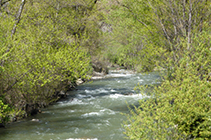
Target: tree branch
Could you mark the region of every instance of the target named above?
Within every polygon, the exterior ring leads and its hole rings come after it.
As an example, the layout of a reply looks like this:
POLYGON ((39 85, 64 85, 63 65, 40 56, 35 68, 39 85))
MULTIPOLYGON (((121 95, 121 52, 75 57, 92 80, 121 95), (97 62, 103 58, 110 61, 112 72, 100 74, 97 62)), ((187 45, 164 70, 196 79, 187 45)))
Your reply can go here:
MULTIPOLYGON (((14 82, 4 90, 3 89, 3 93, 5 93, 11 90, 15 84, 17 84, 21 78, 25 76, 28 72, 27 72, 23 74, 18 78, 20 79, 16 79, 15 82, 14 82)), ((31 71, 30 69, 29 73, 31 71)))
POLYGON ((172 2, 173 1, 169 0, 170 7, 172 15, 171 17, 173 22, 175 32, 174 30, 174 32, 175 35, 176 37, 178 33, 176 24, 176 20, 174 16, 175 14, 172 4, 172 2))
POLYGON ((190 47, 191 39, 191 35, 192 29, 191 31, 192 23, 192 0, 189 0, 189 12, 188 25, 188 48, 187 48, 189 51, 190 47))
POLYGON ((2 2, 4 0, 0 0, 0 7, 2 7, 2 6, 10 1, 12 0, 9 0, 2 2))
POLYGON ((16 21, 14 25, 12 31, 11 36, 12 38, 14 34, 15 34, 17 26, 20 21, 21 15, 25 4, 26 0, 22 0, 22 2, 20 6, 19 10, 17 14, 16 21))
POLYGON ((183 8, 183 25, 184 27, 182 28, 185 28, 186 36, 187 34, 187 27, 186 29, 187 24, 185 18, 186 20, 185 16, 186 18, 186 9, 185 4, 186 6, 186 0, 183 0, 183 4, 182 2, 183 8))
POLYGON ((2 0, 0 0, 0 11, 1 13, 2 1, 2 0))
POLYGON ((137 14, 136 16, 129 7, 123 4, 121 4, 118 0, 117 2, 118 4, 124 7, 129 10, 130 13, 134 16, 136 20, 146 27, 149 32, 153 35, 152 31, 150 30, 146 24, 137 18, 137 14))
POLYGON ((164 33, 164 34, 166 37, 168 41, 170 46, 171 46, 170 38, 163 23, 160 18, 158 14, 156 9, 152 6, 152 5, 148 0, 149 5, 151 6, 154 11, 154 12, 157 16, 160 24, 164 33))

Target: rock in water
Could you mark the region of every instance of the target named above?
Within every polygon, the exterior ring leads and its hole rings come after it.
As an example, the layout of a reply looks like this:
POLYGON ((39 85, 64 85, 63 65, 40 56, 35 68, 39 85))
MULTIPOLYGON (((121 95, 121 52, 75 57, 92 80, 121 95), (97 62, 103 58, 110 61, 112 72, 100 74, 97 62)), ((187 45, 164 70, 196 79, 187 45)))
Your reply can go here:
POLYGON ((37 119, 32 119, 31 121, 35 122, 39 122, 41 120, 37 119))

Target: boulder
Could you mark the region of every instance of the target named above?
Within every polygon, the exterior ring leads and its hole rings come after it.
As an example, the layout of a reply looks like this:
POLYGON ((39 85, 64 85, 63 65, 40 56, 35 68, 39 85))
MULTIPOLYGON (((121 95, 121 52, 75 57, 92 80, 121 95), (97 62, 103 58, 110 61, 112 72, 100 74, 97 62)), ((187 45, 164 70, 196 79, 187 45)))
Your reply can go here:
POLYGON ((92 65, 94 72, 106 74, 108 74, 108 69, 105 63, 104 65, 102 62, 98 61, 94 61, 93 60, 92 65))
POLYGON ((67 96, 67 95, 63 90, 59 92, 58 95, 60 98, 66 98, 67 96))
POLYGON ((41 120, 37 119, 32 119, 31 121, 35 122, 39 122, 41 120))
POLYGON ((85 82, 81 79, 77 79, 79 80, 76 80, 76 84, 79 85, 80 85, 85 82))

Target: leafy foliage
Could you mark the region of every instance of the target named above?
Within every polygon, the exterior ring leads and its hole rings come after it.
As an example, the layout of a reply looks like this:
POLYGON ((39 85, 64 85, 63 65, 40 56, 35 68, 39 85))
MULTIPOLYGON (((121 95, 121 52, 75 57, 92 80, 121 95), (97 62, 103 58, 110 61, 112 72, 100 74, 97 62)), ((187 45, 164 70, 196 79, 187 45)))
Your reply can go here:
MULTIPOLYGON (((151 97, 144 100, 140 100, 140 106, 131 111, 132 116, 128 116, 129 123, 128 121, 125 126, 126 131, 125 134, 131 139, 211 139, 210 120, 210 72, 211 66, 210 39, 210 19, 204 17, 211 17, 210 2, 206 1, 150 1, 141 1, 124 1, 119 4, 126 9, 125 13, 131 14, 132 17, 141 24, 142 28, 136 28, 140 34, 136 34, 136 36, 145 36, 147 41, 143 43, 144 49, 140 50, 144 55, 144 59, 138 59, 144 63, 140 63, 143 70, 150 71, 146 67, 156 68, 165 73, 163 78, 164 80, 161 86, 155 88, 151 97), (142 32, 143 28, 149 31, 145 34, 142 32), (151 14, 147 12, 151 10, 151 14)), ((133 43, 130 47, 135 50, 137 44, 133 43)))
POLYGON ((98 28, 96 25, 99 19, 93 20, 99 13, 95 13, 96 5, 93 1, 88 0, 74 1, 68 2, 65 0, 59 1, 55 0, 51 1, 32 0, 25 3, 19 22, 17 22, 17 12, 20 8, 20 1, 12 1, 1 7, 0 24, 0 36, 1 34, 0 43, 1 47, 0 54, 0 85, 1 109, 3 109, 1 113, 1 121, 8 115, 8 108, 15 108, 15 114, 20 116, 25 114, 25 116, 30 115, 30 109, 27 107, 30 106, 36 109, 47 105, 58 98, 57 94, 62 90, 67 89, 75 83, 78 78, 85 79, 90 78, 86 75, 91 71, 90 60, 90 50, 87 42, 94 40, 98 32, 98 28), (11 34, 14 25, 17 25, 16 31, 11 34), (26 113, 19 111, 24 110, 26 113))
POLYGON ((10 111, 11 113, 11 108, 7 105, 5 105, 2 101, 1 99, 0 101, 0 111, 1 109, 0 114, 0 119, 1 117, 0 122, 0 123, 4 123, 8 121, 9 120, 9 116, 8 118, 10 111))
POLYGON ((211 84, 208 80, 211 67, 211 54, 209 48, 210 44, 209 40, 210 36, 206 34, 199 35, 193 41, 195 45, 194 49, 198 51, 190 52, 186 52, 183 57, 178 66, 175 67, 175 71, 171 74, 175 75, 175 79, 170 81, 168 80, 164 81, 160 87, 154 89, 154 94, 150 99, 140 100, 140 106, 134 110, 131 110, 132 115, 129 119, 130 126, 126 128, 126 133, 130 139, 185 139, 198 138, 205 139, 210 139, 211 135, 210 125, 211 125, 210 117, 211 113, 210 108, 210 94, 211 84), (203 78, 198 75, 204 72, 206 73, 203 74, 203 78), (205 43, 200 43, 202 38, 205 43), (204 65, 199 69, 199 64, 204 65))

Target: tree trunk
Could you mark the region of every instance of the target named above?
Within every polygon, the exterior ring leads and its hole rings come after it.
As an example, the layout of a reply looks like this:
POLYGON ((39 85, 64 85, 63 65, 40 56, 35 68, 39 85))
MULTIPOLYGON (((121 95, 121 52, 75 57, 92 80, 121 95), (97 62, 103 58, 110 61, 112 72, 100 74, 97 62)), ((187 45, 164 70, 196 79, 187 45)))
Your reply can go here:
POLYGON ((190 49, 191 39, 191 33, 192 29, 191 31, 192 23, 192 0, 189 0, 189 12, 188 25, 188 49, 187 47, 188 51, 190 49))

